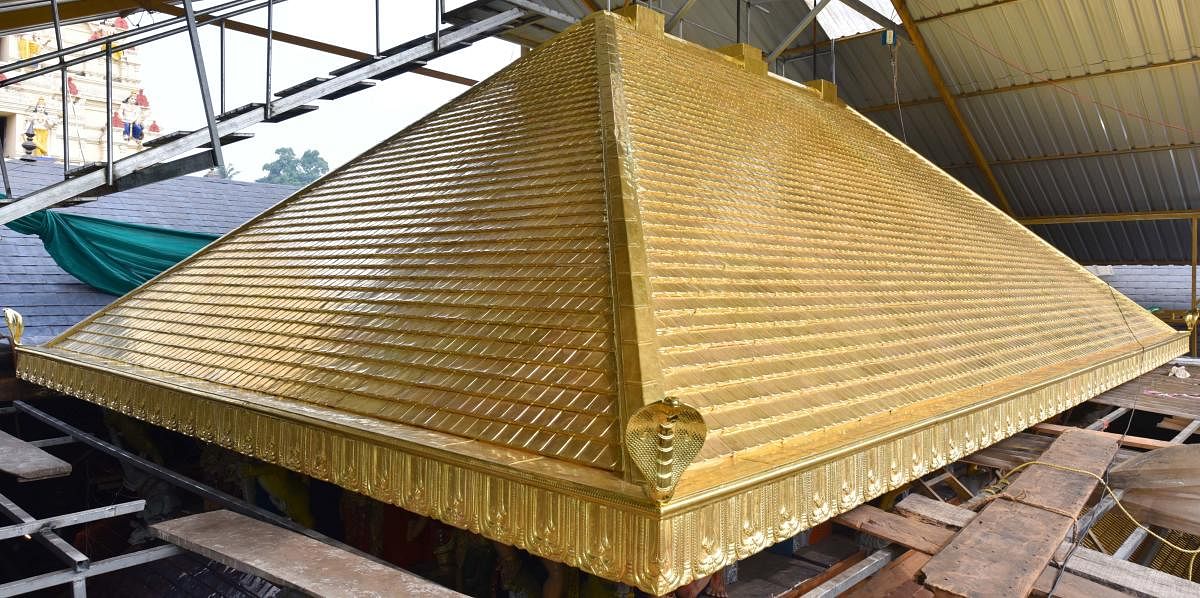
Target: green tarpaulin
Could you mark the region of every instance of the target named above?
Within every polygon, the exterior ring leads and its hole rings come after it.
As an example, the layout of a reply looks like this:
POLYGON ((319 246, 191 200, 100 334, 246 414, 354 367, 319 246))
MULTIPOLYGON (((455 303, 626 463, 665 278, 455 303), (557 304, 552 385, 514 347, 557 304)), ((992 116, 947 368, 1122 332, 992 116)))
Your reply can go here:
POLYGON ((20 233, 40 236, 46 250, 61 268, 95 289, 114 295, 121 295, 131 290, 215 240, 219 236, 114 221, 47 210, 42 210, 7 223, 8 227, 20 233))

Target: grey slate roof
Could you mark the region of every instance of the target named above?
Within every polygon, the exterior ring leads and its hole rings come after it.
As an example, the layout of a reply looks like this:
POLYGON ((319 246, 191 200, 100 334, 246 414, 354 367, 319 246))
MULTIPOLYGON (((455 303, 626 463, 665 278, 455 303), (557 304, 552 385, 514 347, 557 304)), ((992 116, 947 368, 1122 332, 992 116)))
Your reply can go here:
MULTIPOLYGON (((67 208, 61 211, 126 222, 215 234, 223 234, 293 193, 297 189, 284 185, 253 183, 189 176, 164 181, 103 197, 96 201, 67 208)), ((0 307, 16 308, 25 318, 25 343, 45 342, 113 301, 116 297, 96 291, 60 269, 46 252, 37 236, 22 235, 0 224, 0 307)), ((62 165, 47 158, 35 162, 7 161, 14 196, 18 197, 62 179, 62 165)), ((7 351, 7 341, 0 339, 0 351, 7 351)))

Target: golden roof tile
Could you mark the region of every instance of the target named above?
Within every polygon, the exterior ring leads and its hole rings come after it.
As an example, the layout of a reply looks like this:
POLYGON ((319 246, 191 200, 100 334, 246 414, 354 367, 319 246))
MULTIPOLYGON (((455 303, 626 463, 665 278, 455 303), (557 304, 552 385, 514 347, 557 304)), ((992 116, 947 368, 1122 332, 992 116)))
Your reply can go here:
POLYGON ((657 594, 720 568, 1151 369, 1186 350, 1186 340, 857 113, 818 91, 771 75, 747 47, 716 53, 661 33, 661 16, 634 6, 622 16, 598 12, 468 92, 42 347, 19 348, 19 376, 336 484, 657 594))

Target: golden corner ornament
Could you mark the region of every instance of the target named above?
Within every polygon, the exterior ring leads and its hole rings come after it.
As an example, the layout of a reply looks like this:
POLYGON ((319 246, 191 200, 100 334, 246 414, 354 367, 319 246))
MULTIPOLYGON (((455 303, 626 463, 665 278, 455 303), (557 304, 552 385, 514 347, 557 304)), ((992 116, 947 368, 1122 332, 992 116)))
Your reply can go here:
POLYGON ((1174 332, 842 102, 829 84, 806 87, 768 73, 759 51, 742 45, 713 52, 663 33, 662 16, 641 6, 591 15, 488 80, 43 346, 19 346, 19 377, 299 472, 658 595, 722 568, 1128 380, 1186 351, 1187 334, 1174 332))

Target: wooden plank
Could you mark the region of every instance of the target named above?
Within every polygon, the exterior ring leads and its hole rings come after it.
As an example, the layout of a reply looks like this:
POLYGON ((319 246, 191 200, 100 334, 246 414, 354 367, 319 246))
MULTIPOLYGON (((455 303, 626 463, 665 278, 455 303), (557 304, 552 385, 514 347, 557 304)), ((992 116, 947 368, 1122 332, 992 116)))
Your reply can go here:
MULTIPOLYGON (((1089 580, 1084 576, 1069 572, 1063 574, 1053 595, 1061 598, 1076 596, 1083 598, 1114 598, 1135 591, 1122 585, 1131 582, 1131 573, 1125 572, 1126 565, 1136 567, 1136 574, 1132 574, 1135 583, 1137 577, 1152 569, 1124 561, 1118 561, 1110 556, 1093 551, 1081 553, 1086 549, 1079 547, 1068 566, 1068 571, 1074 571, 1075 557, 1084 553, 1089 561, 1104 561, 1108 566, 1113 562, 1121 562, 1125 565, 1098 567, 1080 564, 1080 568, 1094 579, 1102 579, 1102 582, 1089 580), (1112 576, 1104 574, 1105 570, 1119 572, 1112 576)), ((975 518, 975 512, 962 507, 938 502, 919 495, 911 495, 896 505, 899 511, 903 505, 905 513, 931 523, 955 527, 960 527, 975 518)), ((1047 566, 1035 582, 1032 594, 1036 596, 1046 596, 1058 571, 1054 566, 1047 566)), ((1062 542, 1056 554, 1056 559, 1065 558, 1065 549, 1070 549, 1070 542, 1062 542)), ((1200 585, 1183 586, 1191 590, 1191 595, 1200 595, 1200 585)), ((1157 586, 1164 581, 1157 575, 1151 575, 1157 586)), ((1141 586, 1136 582, 1134 587, 1141 586)))
POLYGON ((384 565, 288 530, 225 510, 218 510, 158 523, 149 527, 152 535, 228 566, 260 576, 276 584, 319 596, 462 596, 456 592, 402 570, 384 565))
POLYGON ((739 562, 738 567, 738 582, 728 586, 727 591, 731 598, 771 598, 787 596, 795 593, 797 588, 808 581, 822 575, 826 569, 817 565, 767 551, 763 551, 739 562))
MULTIPOLYGON (((904 568, 903 562, 919 562, 908 576, 909 583, 915 576, 916 572, 928 562, 930 554, 937 551, 954 536, 954 532, 922 520, 962 527, 974 519, 975 512, 919 495, 911 495, 897 506, 898 510, 903 504, 907 513, 926 513, 910 520, 910 526, 900 525, 893 518, 907 519, 863 505, 838 518, 839 522, 859 530, 913 549, 855 588, 855 593, 860 596, 911 596, 913 588, 894 573, 884 573, 889 569, 904 568), (924 555, 919 560, 910 554, 924 555)), ((1054 594, 1060 598, 1114 598, 1121 593, 1069 574, 1064 574, 1054 594)), ((1047 594, 1057 570, 1046 566, 1034 584, 1034 593, 1047 594)))
MULTIPOLYGON (((884 511, 869 505, 863 505, 837 517, 836 522, 849 527, 928 554, 934 554, 950 541, 955 534, 950 530, 884 511)), ((937 502, 930 499, 925 499, 931 502, 937 502)))
MULTIPOLYGON (((1122 446, 1147 450, 1152 450, 1173 445, 1168 441, 1132 436, 1123 436, 1117 433, 1093 431, 1093 433, 1105 435, 1115 441, 1119 440, 1122 446)), ((1079 429, 1073 427, 1054 424, 1040 423, 1029 428, 1034 431, 1054 436, 1059 436, 1065 431, 1079 429)))
POLYGON ((930 499, 922 495, 916 494, 910 494, 896 505, 896 511, 908 517, 914 518, 934 525, 946 525, 958 528, 965 527, 977 514, 973 511, 947 503, 930 499))
POLYGON ((1127 598, 1127 594, 1111 587, 1105 586, 1080 576, 1070 573, 1062 573, 1060 577, 1058 568, 1047 566, 1035 582, 1032 595, 1039 598, 1051 596, 1051 588, 1055 598, 1127 598), (1058 586, 1054 586, 1056 576, 1058 580, 1058 586))
POLYGON ((910 550, 902 555, 879 571, 844 594, 841 598, 897 598, 917 595, 923 589, 915 580, 920 568, 931 558, 928 554, 914 550, 910 550))
MULTIPOLYGON (((1029 594, 1057 548, 1071 529, 1073 519, 1086 504, 1097 482, 1089 476, 1037 465, 1028 467, 1005 493, 1019 501, 1000 499, 990 503, 942 550, 923 567, 926 585, 944 594, 956 596, 983 596, 988 595, 1025 596, 1029 594)), ((1095 431, 1073 429, 1063 432, 1039 460, 1098 474, 1102 473, 1117 451, 1117 441, 1095 431)))
MULTIPOLYGON (((1080 546, 1065 565, 1067 571, 1134 596, 1142 596, 1147 598, 1184 597, 1200 596, 1200 584, 1134 563, 1114 558, 1109 555, 1080 546)), ((1065 547, 1061 556, 1065 557, 1065 547)))
POLYGON ((0 471, 16 476, 21 481, 30 481, 65 476, 71 474, 72 468, 70 464, 41 449, 4 432, 0 430, 0 471))

